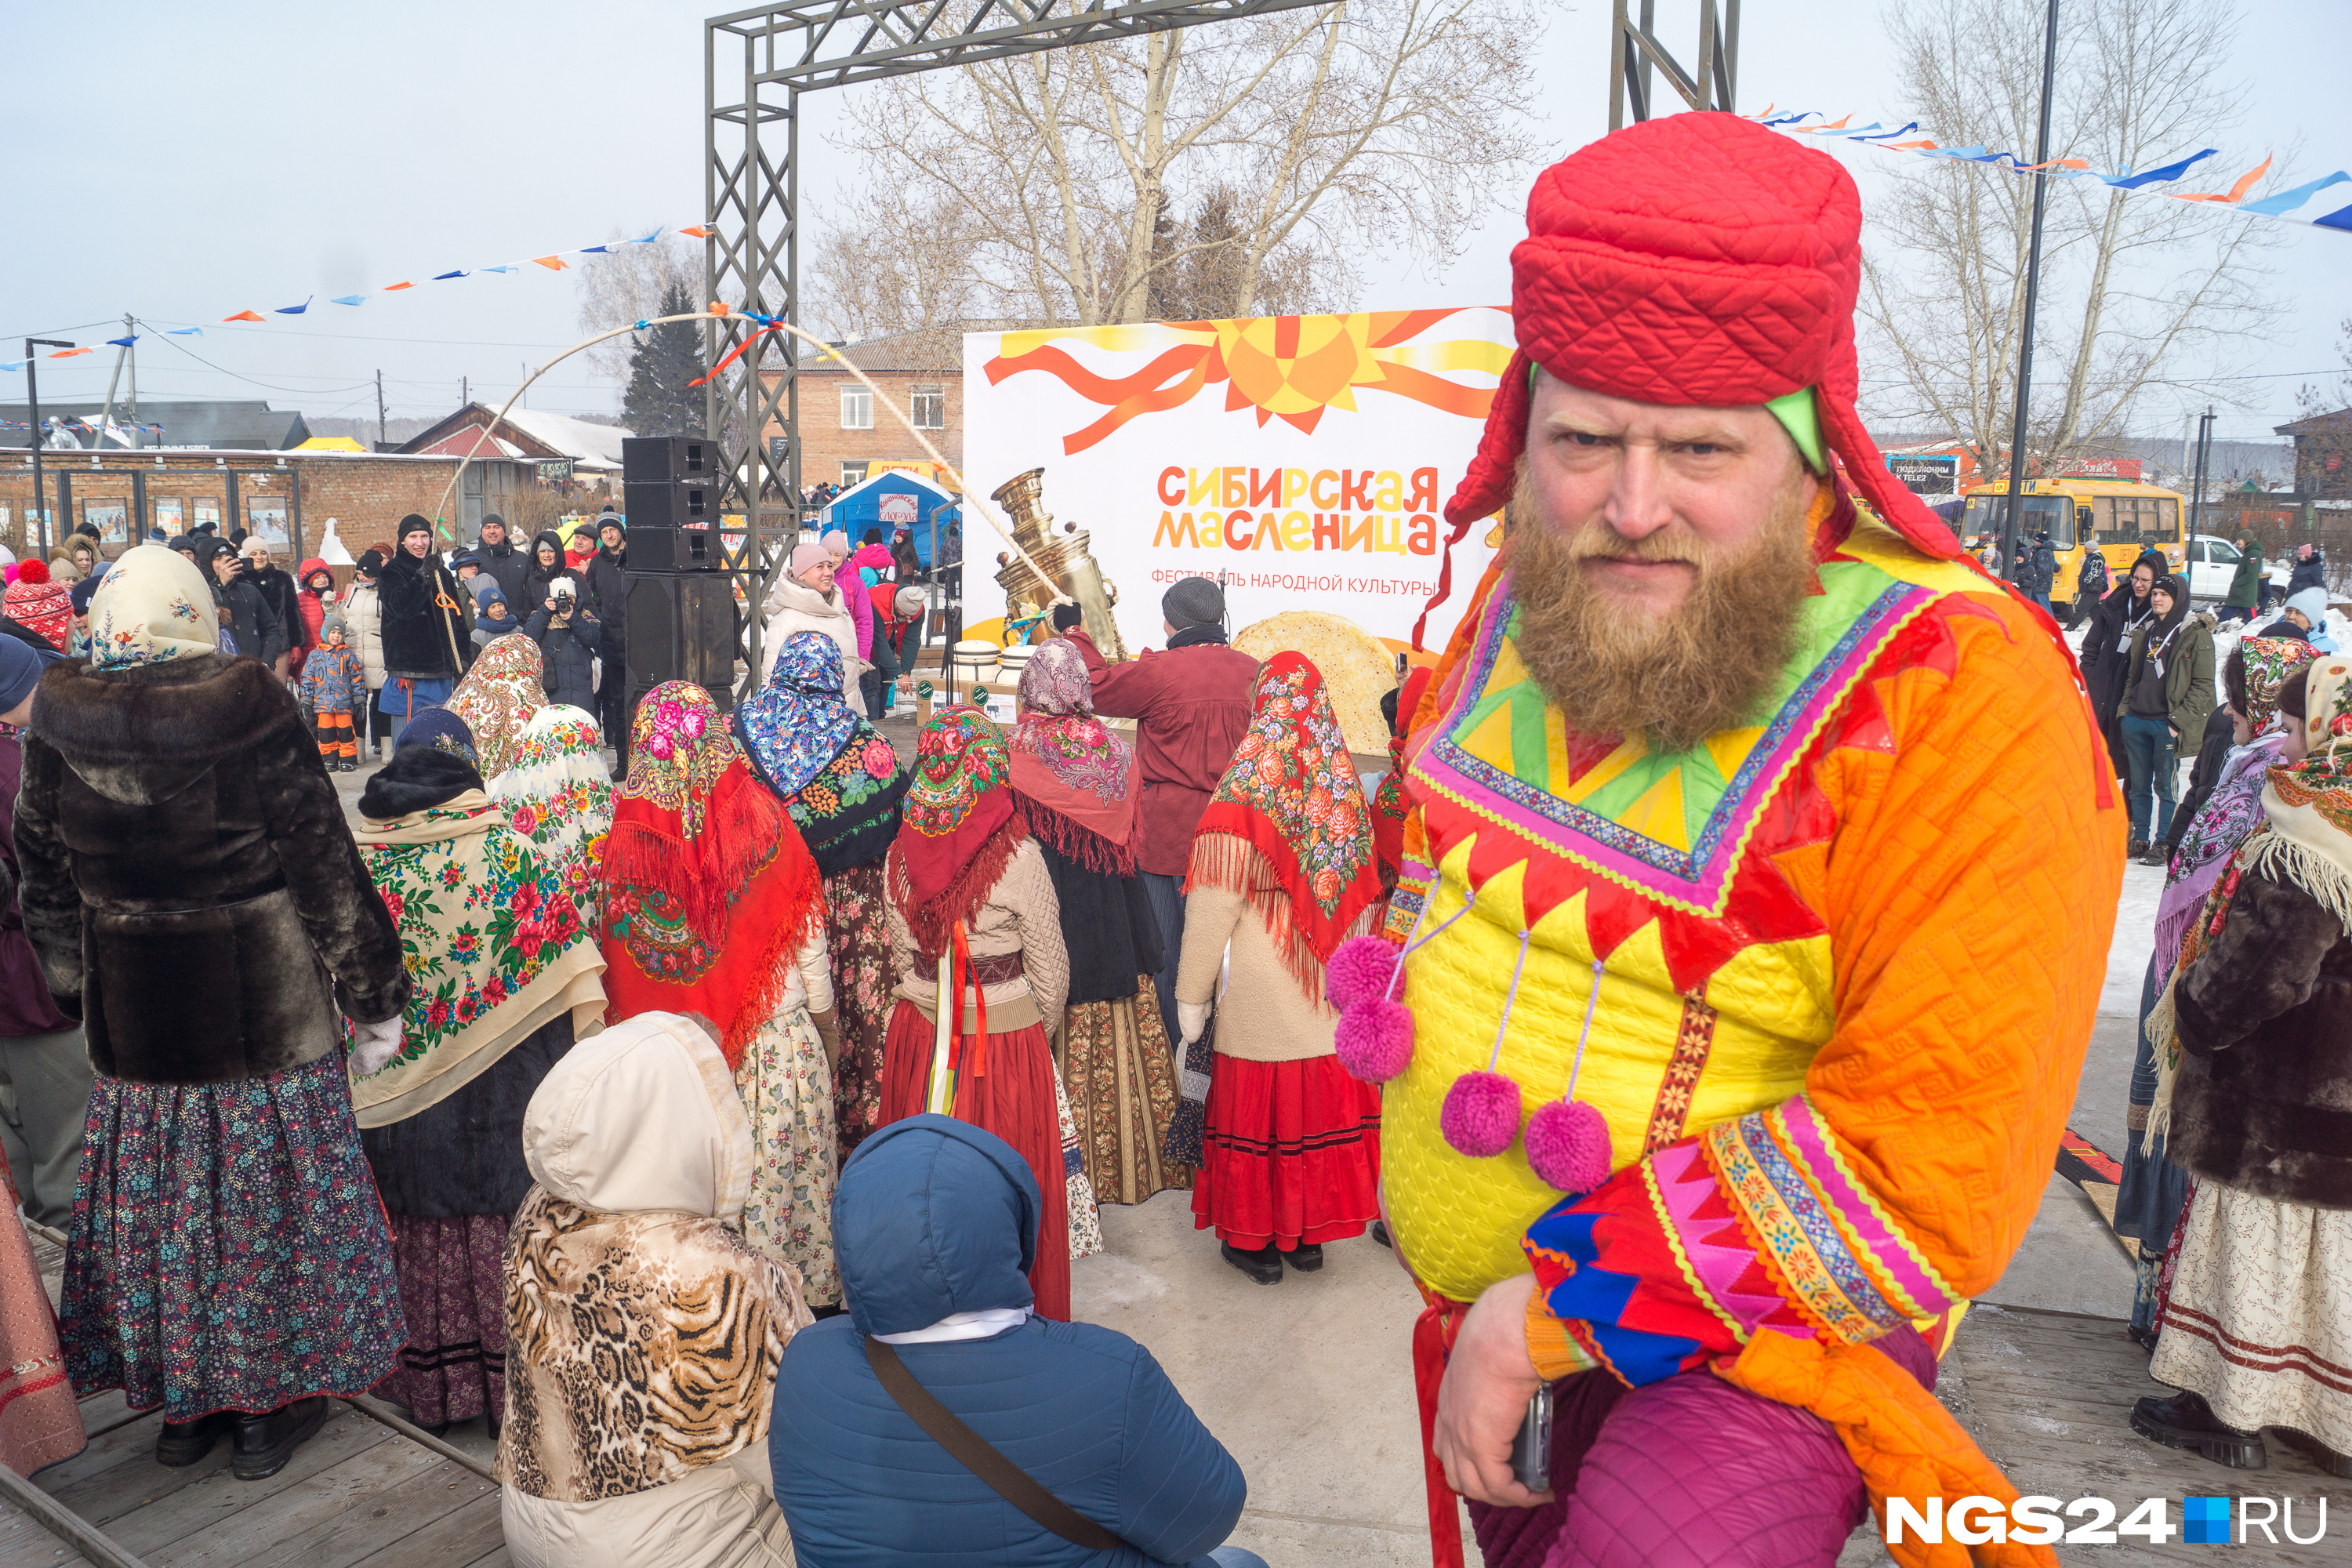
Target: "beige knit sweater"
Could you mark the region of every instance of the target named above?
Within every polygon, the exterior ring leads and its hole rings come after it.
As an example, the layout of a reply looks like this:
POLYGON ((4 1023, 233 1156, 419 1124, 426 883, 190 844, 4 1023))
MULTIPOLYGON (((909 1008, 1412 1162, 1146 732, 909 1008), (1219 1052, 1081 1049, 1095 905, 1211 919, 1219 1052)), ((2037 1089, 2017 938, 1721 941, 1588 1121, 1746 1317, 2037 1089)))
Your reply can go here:
POLYGON ((1230 952, 1230 977, 1216 1011, 1215 1050, 1238 1058, 1265 1061, 1296 1060, 1331 1054, 1338 1014, 1304 992, 1277 952, 1264 922, 1240 892, 1203 887, 1187 896, 1184 913, 1184 936, 1175 990, 1179 1005, 1201 1005, 1215 995, 1220 967, 1230 952))
MULTIPOLYGON (((1024 974, 982 987, 989 1032, 1003 1033, 1043 1022, 1049 1035, 1058 1036, 1069 984, 1068 959, 1062 938, 1057 897, 1044 859, 1034 840, 1024 840, 969 922, 968 948, 974 961, 1017 952, 1024 958, 1024 974)), ((895 901, 885 900, 888 933, 900 979, 894 994, 914 1003, 929 1021, 937 1021, 938 986, 936 966, 922 963, 909 930, 895 901)), ((978 1028, 979 1008, 967 999, 962 1029, 978 1028)))

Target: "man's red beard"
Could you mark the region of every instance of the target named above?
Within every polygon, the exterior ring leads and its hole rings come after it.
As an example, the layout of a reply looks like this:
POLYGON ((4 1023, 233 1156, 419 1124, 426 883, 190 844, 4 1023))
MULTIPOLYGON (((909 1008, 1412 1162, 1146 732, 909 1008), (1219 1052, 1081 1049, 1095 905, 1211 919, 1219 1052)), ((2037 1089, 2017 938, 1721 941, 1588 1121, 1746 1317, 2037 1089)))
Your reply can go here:
POLYGON ((1509 514, 1514 522, 1505 551, 1519 618, 1516 647, 1522 662, 1574 733, 1595 739, 1643 732, 1659 752, 1679 752, 1718 731, 1759 722, 1759 706, 1795 649, 1798 610, 1818 588, 1801 479, 1776 494, 1763 530, 1752 544, 1733 552, 1675 529, 1627 542, 1600 521, 1569 537, 1545 518, 1523 467, 1509 514), (1597 588, 1582 563, 1601 556, 1630 560, 1690 562, 1697 575, 1681 606, 1663 616, 1628 605, 1597 588))

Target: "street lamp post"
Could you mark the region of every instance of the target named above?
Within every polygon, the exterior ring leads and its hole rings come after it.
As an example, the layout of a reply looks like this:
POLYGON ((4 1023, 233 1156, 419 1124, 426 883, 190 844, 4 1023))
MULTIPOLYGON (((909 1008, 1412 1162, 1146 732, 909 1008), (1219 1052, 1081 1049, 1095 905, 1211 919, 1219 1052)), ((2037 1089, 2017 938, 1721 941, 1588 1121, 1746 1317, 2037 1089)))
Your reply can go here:
POLYGON ((2017 546, 2021 531, 2033 339, 2048 175, 2041 166, 2048 163, 2060 0, 2049 0, 2033 187, 2033 197, 2020 347, 2008 489, 2002 531, 2001 574, 2004 580, 2014 582, 2017 546))
POLYGON ((28 338, 25 339, 26 368, 27 377, 28 408, 34 482, 34 510, 36 524, 42 531, 37 546, 46 551, 49 547, 42 466, 42 434, 34 351, 37 347, 69 349, 77 346, 69 342, 28 338))

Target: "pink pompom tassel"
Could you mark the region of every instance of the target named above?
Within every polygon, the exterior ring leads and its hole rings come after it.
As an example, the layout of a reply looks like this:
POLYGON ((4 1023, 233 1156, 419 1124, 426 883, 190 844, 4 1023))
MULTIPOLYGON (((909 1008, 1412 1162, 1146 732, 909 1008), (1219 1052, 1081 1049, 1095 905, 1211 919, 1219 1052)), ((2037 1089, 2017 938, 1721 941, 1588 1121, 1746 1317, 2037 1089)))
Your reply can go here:
POLYGON ((1606 1121, 1597 1109, 1580 1100, 1553 1100, 1538 1108, 1528 1121, 1525 1133, 1526 1155, 1534 1173, 1549 1185, 1565 1193, 1586 1194, 1605 1181, 1610 1173, 1611 1142, 1606 1121))
POLYGON ((1382 937, 1366 934, 1343 942, 1332 953, 1326 966, 1326 999, 1330 1006, 1344 1013, 1362 1003, 1389 996, 1400 958, 1398 949, 1382 937))
POLYGON ((1410 1010, 1400 1003, 1386 999, 1376 993, 1344 1010, 1335 1028, 1334 1049, 1342 1068, 1359 1080, 1375 1084, 1384 1083, 1402 1074, 1411 1060, 1413 1047, 1413 1020, 1410 1010))
POLYGON ((1490 1071, 1472 1071, 1462 1074, 1448 1090, 1441 1109, 1441 1131, 1446 1142, 1456 1151, 1473 1158, 1490 1158, 1508 1151, 1518 1135, 1520 1117, 1520 1090, 1513 1079, 1490 1071))

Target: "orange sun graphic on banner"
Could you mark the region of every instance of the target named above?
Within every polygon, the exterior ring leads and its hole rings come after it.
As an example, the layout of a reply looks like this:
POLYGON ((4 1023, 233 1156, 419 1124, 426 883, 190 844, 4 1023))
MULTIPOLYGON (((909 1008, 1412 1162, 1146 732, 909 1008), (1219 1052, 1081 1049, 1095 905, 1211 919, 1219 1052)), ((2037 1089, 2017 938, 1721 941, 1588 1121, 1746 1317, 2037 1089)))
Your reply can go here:
POLYGON ((1510 357, 1508 347, 1478 338, 1420 341, 1460 310, 1427 310, 1258 318, 1007 332, 983 369, 992 385, 1029 370, 1045 373, 1108 412, 1062 439, 1066 456, 1086 450, 1137 417, 1182 405, 1212 383, 1224 382, 1226 410, 1255 409, 1259 426, 1276 418, 1311 434, 1328 409, 1354 412, 1358 388, 1390 394, 1463 416, 1484 420, 1494 389, 1450 379, 1447 373, 1473 372, 1498 377, 1510 357), (1097 348, 1132 351, 1178 340, 1137 371, 1113 378, 1088 369, 1052 340, 1080 336, 1097 348))

